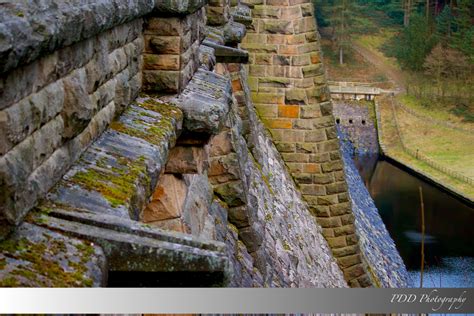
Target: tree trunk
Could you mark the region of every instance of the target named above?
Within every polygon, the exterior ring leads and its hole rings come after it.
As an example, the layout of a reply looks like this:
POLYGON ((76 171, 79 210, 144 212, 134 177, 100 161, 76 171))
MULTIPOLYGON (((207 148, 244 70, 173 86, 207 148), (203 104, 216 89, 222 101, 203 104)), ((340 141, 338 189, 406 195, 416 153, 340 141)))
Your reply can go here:
POLYGON ((341 46, 339 49, 339 57, 340 65, 343 65, 343 49, 341 46))
POLYGON ((430 1, 428 0, 426 0, 426 18, 428 19, 430 15, 430 1))

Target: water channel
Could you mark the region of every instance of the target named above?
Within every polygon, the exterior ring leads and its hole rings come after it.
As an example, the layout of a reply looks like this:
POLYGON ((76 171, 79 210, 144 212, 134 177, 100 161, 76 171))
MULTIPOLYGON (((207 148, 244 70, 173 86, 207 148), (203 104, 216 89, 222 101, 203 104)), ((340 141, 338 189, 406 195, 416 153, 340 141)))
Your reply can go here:
POLYGON ((404 261, 410 276, 412 287, 420 287, 421 245, 421 220, 419 187, 422 187, 425 210, 425 261, 423 287, 474 287, 474 208, 439 188, 404 170, 389 161, 381 159, 376 155, 364 155, 355 158, 355 162, 367 188, 375 202, 380 214, 404 261))

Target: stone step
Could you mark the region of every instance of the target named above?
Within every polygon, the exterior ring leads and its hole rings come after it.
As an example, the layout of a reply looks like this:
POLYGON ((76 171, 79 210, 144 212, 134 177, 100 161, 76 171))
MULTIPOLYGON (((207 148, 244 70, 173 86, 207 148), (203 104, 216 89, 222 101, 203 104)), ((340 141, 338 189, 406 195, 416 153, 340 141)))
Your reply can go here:
POLYGON ((229 273, 228 261, 224 249, 224 245, 215 241, 214 250, 206 249, 211 242, 204 244, 190 236, 179 236, 179 234, 167 233, 154 229, 146 230, 131 223, 124 224, 118 221, 100 224, 97 220, 93 222, 91 218, 71 221, 59 218, 51 215, 38 214, 31 217, 33 222, 51 230, 58 231, 70 236, 88 240, 102 247, 106 257, 109 271, 158 272, 204 272, 208 273, 221 272, 223 277, 222 283, 229 273), (94 225, 96 224, 111 227, 119 227, 119 230, 111 229, 94 225), (88 220, 94 226, 80 222, 88 220), (167 238, 175 242, 166 241, 167 238), (161 236, 162 240, 155 238, 161 236))
POLYGON ((156 240, 179 244, 202 249, 219 252, 224 251, 225 244, 203 239, 190 235, 166 230, 162 230, 139 222, 114 216, 102 214, 91 213, 83 211, 69 210, 58 208, 53 208, 48 213, 48 215, 64 220, 71 221, 124 233, 131 234, 142 237, 152 238, 156 240))

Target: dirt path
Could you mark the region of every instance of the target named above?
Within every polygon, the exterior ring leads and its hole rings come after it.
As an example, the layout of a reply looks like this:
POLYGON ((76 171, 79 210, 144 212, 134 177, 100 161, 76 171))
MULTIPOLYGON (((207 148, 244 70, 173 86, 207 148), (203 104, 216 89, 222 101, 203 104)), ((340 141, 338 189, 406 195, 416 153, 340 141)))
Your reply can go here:
POLYGON ((396 84, 397 90, 401 92, 404 91, 405 81, 403 72, 396 68, 386 63, 383 57, 363 46, 354 41, 353 44, 353 48, 369 62, 371 63, 381 71, 386 74, 389 78, 391 80, 396 84))

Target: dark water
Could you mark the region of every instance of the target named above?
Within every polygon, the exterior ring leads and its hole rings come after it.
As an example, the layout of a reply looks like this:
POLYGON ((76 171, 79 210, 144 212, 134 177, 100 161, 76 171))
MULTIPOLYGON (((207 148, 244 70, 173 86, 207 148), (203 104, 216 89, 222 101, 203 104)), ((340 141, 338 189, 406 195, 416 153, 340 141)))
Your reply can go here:
POLYGON ((419 286, 420 282, 421 250, 421 219, 419 189, 421 185, 425 209, 425 269, 423 282, 425 287, 474 287, 474 209, 453 196, 384 160, 379 160, 375 154, 371 156, 356 157, 355 162, 388 230, 393 238, 409 272, 412 282, 412 286, 419 286))

